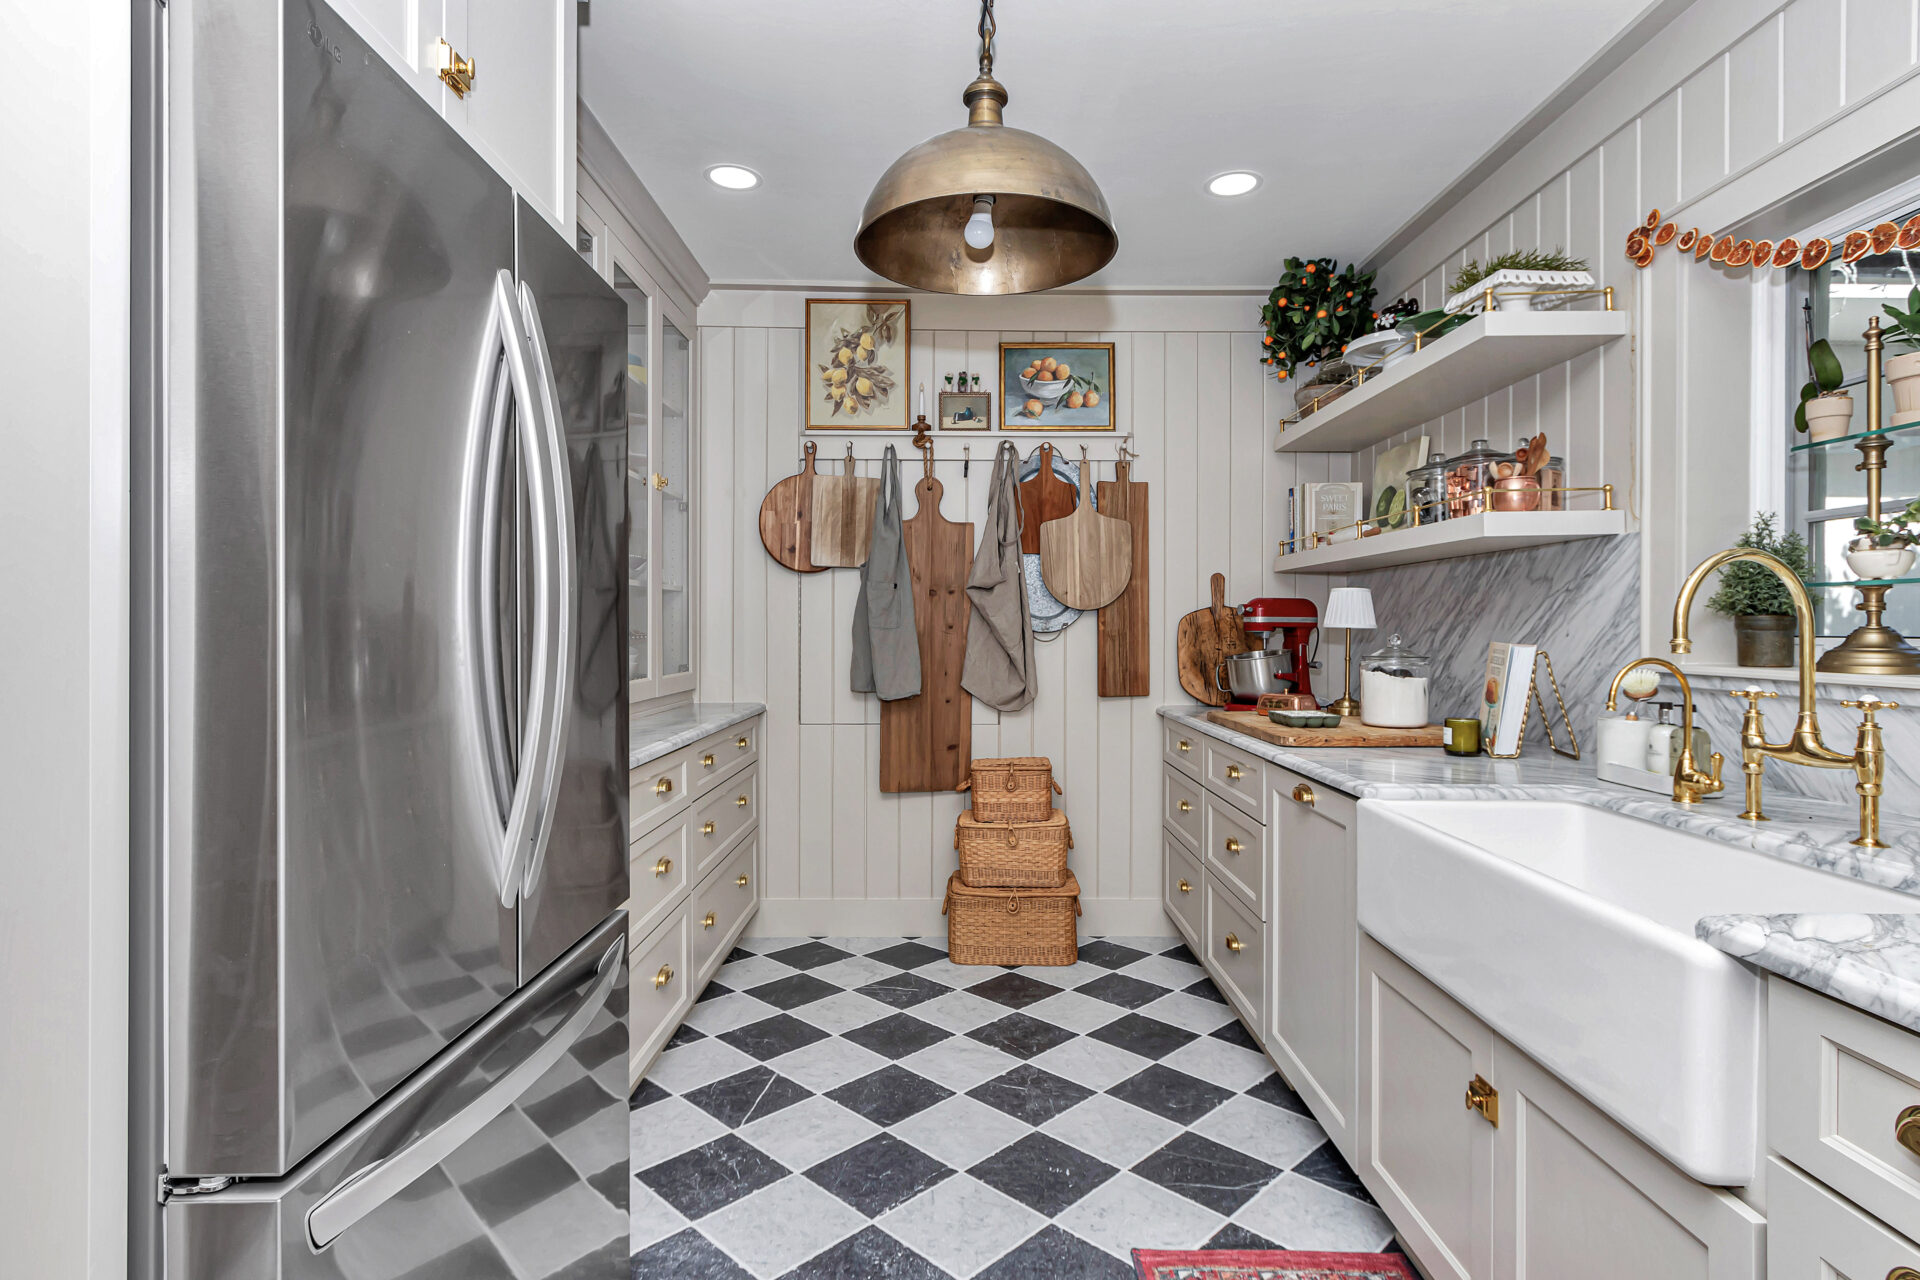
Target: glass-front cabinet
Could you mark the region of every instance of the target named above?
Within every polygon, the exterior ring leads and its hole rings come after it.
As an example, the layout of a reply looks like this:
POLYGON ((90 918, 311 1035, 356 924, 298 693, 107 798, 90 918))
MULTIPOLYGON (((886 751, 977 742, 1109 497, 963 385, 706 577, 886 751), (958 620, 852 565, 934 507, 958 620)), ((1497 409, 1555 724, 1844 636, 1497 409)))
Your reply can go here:
POLYGON ((579 196, 579 249, 612 284, 627 304, 627 496, 629 512, 627 653, 630 701, 635 703, 692 690, 695 684, 696 548, 694 447, 692 431, 694 380, 691 314, 661 284, 650 257, 632 242, 620 215, 585 181, 579 196))

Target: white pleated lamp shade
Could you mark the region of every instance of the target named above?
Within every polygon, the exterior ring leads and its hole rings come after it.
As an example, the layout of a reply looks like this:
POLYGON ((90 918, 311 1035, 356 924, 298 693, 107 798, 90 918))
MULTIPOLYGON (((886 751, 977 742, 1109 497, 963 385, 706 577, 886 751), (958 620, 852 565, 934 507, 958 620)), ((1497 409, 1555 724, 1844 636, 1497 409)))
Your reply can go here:
POLYGON ((1366 630, 1376 626, 1370 588, 1341 587, 1330 591, 1322 623, 1323 627, 1366 630))

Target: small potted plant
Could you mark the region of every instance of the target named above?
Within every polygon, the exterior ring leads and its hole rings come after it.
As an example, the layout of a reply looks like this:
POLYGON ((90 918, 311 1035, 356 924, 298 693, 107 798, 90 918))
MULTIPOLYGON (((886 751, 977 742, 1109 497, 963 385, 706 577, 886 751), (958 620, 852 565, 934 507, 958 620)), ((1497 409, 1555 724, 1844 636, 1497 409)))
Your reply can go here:
POLYGON ((1802 389, 1794 420, 1797 431, 1807 434, 1811 441, 1834 439, 1848 434, 1853 408, 1851 395, 1842 389, 1844 373, 1840 360, 1826 338, 1808 343, 1807 352, 1809 379, 1802 389))
POLYGON ((1920 498, 1901 511, 1877 520, 1862 517, 1854 522, 1858 536, 1849 543, 1844 553, 1849 569, 1862 580, 1888 580, 1903 577, 1917 559, 1913 543, 1917 535, 1914 526, 1920 526, 1920 498))
POLYGON ((1920 420, 1920 287, 1916 287, 1909 293, 1907 310, 1903 311, 1889 304, 1884 305, 1883 310, 1895 323, 1895 328, 1887 334, 1887 342, 1905 347, 1903 353, 1887 357, 1882 368, 1894 394, 1895 422, 1920 420))
POLYGON ((1548 309, 1564 306, 1572 300, 1571 290, 1590 288, 1594 283, 1587 260, 1574 257, 1558 250, 1517 249, 1493 258, 1484 264, 1472 259, 1462 266, 1452 280, 1445 311, 1474 311, 1483 307, 1485 290, 1495 291, 1495 306, 1502 311, 1529 311, 1537 300, 1548 309))
POLYGON ((1371 332, 1378 318, 1374 310, 1374 274, 1358 272, 1351 263, 1342 270, 1334 258, 1303 260, 1285 258, 1283 274, 1261 310, 1265 329, 1263 362, 1275 368, 1276 375, 1282 382, 1299 375, 1301 365, 1316 369, 1316 375, 1295 392, 1296 405, 1325 404, 1336 393, 1331 388, 1351 376, 1351 369, 1339 357, 1348 343, 1371 332))
MULTIPOLYGON (((1734 619, 1738 665, 1745 667, 1788 667, 1795 662, 1797 627, 1792 597, 1785 583, 1768 568, 1749 561, 1738 561, 1726 566, 1708 607, 1734 619)), ((1738 539, 1736 546, 1767 552, 1782 561, 1803 582, 1810 577, 1805 540, 1796 532, 1778 534, 1776 517, 1771 513, 1757 513, 1751 528, 1738 539)))

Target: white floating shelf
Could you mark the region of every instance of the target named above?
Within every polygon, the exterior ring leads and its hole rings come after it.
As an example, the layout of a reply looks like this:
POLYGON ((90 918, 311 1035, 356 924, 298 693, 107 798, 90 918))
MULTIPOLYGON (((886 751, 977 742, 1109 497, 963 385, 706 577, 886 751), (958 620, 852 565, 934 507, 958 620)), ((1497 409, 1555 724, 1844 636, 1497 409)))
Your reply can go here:
POLYGON ((1626 513, 1619 511, 1563 511, 1559 512, 1489 512, 1322 546, 1277 557, 1272 567, 1276 573, 1341 573, 1512 550, 1566 541, 1620 534, 1626 532, 1626 513))
POLYGON ((1356 452, 1418 426, 1627 334, 1629 316, 1623 311, 1553 311, 1499 312, 1479 316, 1362 384, 1299 423, 1281 428, 1275 447, 1278 452, 1356 452))

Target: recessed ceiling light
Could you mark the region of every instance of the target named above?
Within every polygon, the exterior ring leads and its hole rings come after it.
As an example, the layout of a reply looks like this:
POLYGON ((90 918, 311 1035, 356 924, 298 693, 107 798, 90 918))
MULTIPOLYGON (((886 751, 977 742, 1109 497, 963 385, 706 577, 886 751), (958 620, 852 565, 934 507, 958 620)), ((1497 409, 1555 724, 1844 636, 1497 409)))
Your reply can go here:
POLYGON ((709 179, 717 185, 732 190, 745 190, 757 186, 760 181, 759 175, 753 171, 742 166, 723 164, 711 167, 707 172, 709 179))
POLYGON ((1261 180, 1256 174, 1244 171, 1231 171, 1212 178, 1208 184, 1208 189, 1212 194, 1229 197, 1247 194, 1257 187, 1261 180))

